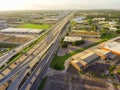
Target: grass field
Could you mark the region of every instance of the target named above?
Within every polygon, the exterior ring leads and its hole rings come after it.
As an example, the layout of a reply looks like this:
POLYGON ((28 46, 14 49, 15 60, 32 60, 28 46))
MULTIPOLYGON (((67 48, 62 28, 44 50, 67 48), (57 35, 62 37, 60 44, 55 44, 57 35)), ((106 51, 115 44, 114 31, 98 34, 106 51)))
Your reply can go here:
POLYGON ((39 29, 47 29, 51 26, 47 24, 41 24, 39 25, 33 24, 27 23, 29 24, 24 24, 18 27, 21 28, 26 28, 39 29))
POLYGON ((39 90, 43 90, 44 87, 47 79, 47 77, 45 77, 42 81, 38 89, 39 90))

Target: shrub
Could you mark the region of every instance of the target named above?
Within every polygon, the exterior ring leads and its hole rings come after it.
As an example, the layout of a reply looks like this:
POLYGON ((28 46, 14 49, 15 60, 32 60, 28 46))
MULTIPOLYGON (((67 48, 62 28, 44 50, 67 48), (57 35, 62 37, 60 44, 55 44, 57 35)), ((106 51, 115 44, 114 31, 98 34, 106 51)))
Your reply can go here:
POLYGON ((84 40, 81 40, 73 42, 73 45, 77 46, 83 44, 84 42, 84 40))
POLYGON ((60 45, 62 45, 62 48, 67 48, 68 47, 67 43, 64 42, 60 45))

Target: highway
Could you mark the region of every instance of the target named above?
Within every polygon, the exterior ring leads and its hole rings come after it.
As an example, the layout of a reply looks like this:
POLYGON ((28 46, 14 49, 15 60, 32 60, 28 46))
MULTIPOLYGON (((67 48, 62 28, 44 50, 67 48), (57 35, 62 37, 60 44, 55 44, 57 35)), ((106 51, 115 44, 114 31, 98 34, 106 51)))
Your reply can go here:
POLYGON ((10 60, 11 58, 21 51, 32 43, 34 42, 39 38, 46 33, 48 32, 46 32, 40 35, 40 36, 33 39, 27 43, 24 44, 16 48, 9 52, 4 55, 5 56, 0 57, 0 67, 10 60))
MULTIPOLYGON (((50 49, 48 48, 51 46, 46 44, 46 39, 43 39, 42 41, 37 44, 24 55, 19 58, 16 63, 18 64, 15 66, 14 63, 9 66, 9 67, 13 69, 13 70, 11 70, 11 71, 7 68, 0 73, 3 73, 5 75, 0 81, 0 85, 4 83, 5 82, 7 81, 5 80, 8 80, 18 72, 19 70, 17 69, 21 67, 25 67, 28 63, 28 62, 32 62, 30 61, 35 60, 33 59, 37 57, 38 54, 39 58, 41 54, 42 55, 48 50, 46 49, 50 49), (22 66, 23 62, 25 63, 26 61, 27 63, 23 65, 22 66), (9 78, 9 79, 5 79, 8 78, 9 78), (20 67, 19 66, 20 64, 20 67), (14 71, 14 74, 13 72, 14 71), (11 73, 12 72, 12 75, 11 73)), ((56 33, 56 31, 53 32, 56 33)))
POLYGON ((49 32, 58 25, 61 21, 60 21, 52 27, 48 30, 47 30, 44 32, 39 36, 24 44, 18 47, 7 53, 1 57, 0 58, 0 67, 4 65, 5 63, 6 65, 6 61, 7 62, 14 56, 18 53, 20 52, 25 48, 34 42, 42 36, 48 33, 49 32))
POLYGON ((37 79, 38 81, 37 76, 38 78, 40 74, 40 77, 41 75, 40 80, 42 76, 45 71, 46 71, 46 67, 48 67, 51 61, 54 56, 55 52, 56 52, 58 47, 59 47, 59 42, 62 36, 63 32, 64 31, 62 31, 64 27, 67 23, 71 16, 70 14, 69 18, 64 19, 63 21, 64 22, 60 24, 62 24, 60 28, 59 27, 60 30, 58 31, 60 31, 53 44, 44 58, 38 65, 32 73, 28 79, 29 80, 26 80, 23 86, 21 86, 23 87, 19 89, 22 90, 31 90, 29 89, 33 90, 37 90, 39 88, 35 85, 38 84, 39 87, 40 82, 38 82, 34 84, 34 83, 36 80, 37 79))
MULTIPOLYGON (((30 72, 30 70, 36 63, 40 61, 40 59, 48 50, 55 41, 62 29, 69 19, 67 18, 64 19, 58 23, 58 25, 50 32, 52 33, 47 34, 47 36, 42 40, 38 43, 26 53, 23 55, 16 61, 0 72, 1 79, 0 82, 1 85, 17 74, 18 77, 16 77, 14 81, 11 83, 10 87, 12 87, 18 79, 19 78, 21 78, 20 81, 18 83, 19 86, 20 82, 21 80, 22 82, 23 77, 29 72, 30 72), (46 43, 46 41, 49 37, 49 39, 46 43), (66 23, 62 23, 64 22, 66 21, 66 23), (29 65, 29 69, 28 67, 29 65)), ((9 89, 8 87, 9 90, 13 90, 13 89, 9 89)), ((14 89, 14 90, 16 89, 14 87, 14 89)))
MULTIPOLYGON (((41 50, 41 47, 44 43, 43 42, 47 43, 46 42, 47 37, 38 43, 31 49, 26 53, 23 55, 17 60, 12 64, 8 66, 7 65, 7 69, 6 67, 5 69, 1 71, 0 78, 1 78, 7 74, 12 70, 10 69, 13 69, 18 65, 22 63, 26 58, 27 60, 27 57, 35 52, 37 50, 38 52, 40 48, 41 50), (2 75, 1 76, 1 74, 2 74, 2 75)), ((5 60, 7 59, 3 60, 3 61, 7 61, 5 60)), ((60 23, 56 24, 57 25, 60 23)), ((55 27, 55 26, 54 25, 54 27, 55 27)), ((50 31, 50 30, 49 29, 49 31, 50 31)), ((47 32, 48 32, 48 31, 47 30, 47 32)), ((9 58, 9 57, 8 56, 8 58, 9 58)))

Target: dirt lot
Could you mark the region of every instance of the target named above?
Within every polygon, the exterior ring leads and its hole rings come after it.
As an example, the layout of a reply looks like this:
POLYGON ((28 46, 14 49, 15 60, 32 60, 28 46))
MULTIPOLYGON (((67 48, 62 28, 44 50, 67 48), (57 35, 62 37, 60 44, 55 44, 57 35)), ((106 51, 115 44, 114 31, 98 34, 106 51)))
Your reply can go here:
POLYGON ((0 41, 3 41, 13 36, 11 35, 6 35, 0 34, 0 41))
POLYGON ((7 41, 5 42, 16 43, 24 43, 30 40, 30 38, 26 37, 12 37, 10 38, 4 41, 7 41))
POLYGON ((12 35, 8 35, 0 34, 0 42, 7 43, 18 43, 19 44, 24 43, 30 40, 32 38, 28 37, 17 37, 12 35))

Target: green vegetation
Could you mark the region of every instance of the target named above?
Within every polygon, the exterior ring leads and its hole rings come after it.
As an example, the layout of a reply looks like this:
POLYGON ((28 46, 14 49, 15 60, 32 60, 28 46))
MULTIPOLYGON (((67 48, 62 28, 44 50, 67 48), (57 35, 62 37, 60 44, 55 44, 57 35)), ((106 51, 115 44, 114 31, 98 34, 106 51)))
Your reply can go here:
POLYGON ((116 33, 120 34, 120 29, 116 31, 118 32, 116 33))
POLYGON ((10 51, 12 48, 6 48, 6 49, 0 52, 0 56, 4 54, 3 53, 10 51))
POLYGON ((10 59, 7 63, 7 64, 0 67, 1 71, 2 70, 6 67, 11 64, 15 61, 22 56, 22 53, 19 53, 17 54, 10 59))
POLYGON ((115 86, 113 87, 119 88, 120 86, 118 83, 111 83, 115 86))
POLYGON ((89 72, 89 75, 93 77, 104 78, 106 78, 107 77, 105 73, 99 74, 93 72, 89 72))
POLYGON ((101 37, 103 41, 106 41, 112 38, 114 38, 120 35, 120 34, 108 33, 110 34, 102 34, 101 37))
POLYGON ((73 20, 71 20, 71 24, 72 26, 76 26, 78 24, 73 20))
POLYGON ((72 44, 76 46, 80 45, 84 43, 84 40, 78 40, 80 41, 76 41, 72 43, 72 44))
POLYGON ((60 42, 62 47, 63 48, 67 48, 68 47, 67 43, 63 41, 64 39, 63 37, 60 42))
POLYGON ((120 70, 118 70, 117 74, 119 74, 120 76, 120 70))
POLYGON ((39 90, 43 90, 45 84, 47 79, 47 77, 45 77, 42 81, 38 89, 39 90))
POLYGON ((7 47, 13 48, 19 45, 17 44, 13 44, 7 43, 9 44, 5 43, 0 43, 0 47, 2 47, 9 48, 7 47))
POLYGON ((64 42, 61 44, 62 48, 67 48, 68 46, 66 42, 64 42))
POLYGON ((18 44, 14 44, 6 43, 0 43, 0 48, 6 48, 6 49, 0 52, 0 56, 4 54, 3 53, 7 52, 11 50, 17 46, 18 46, 18 44))
POLYGON ((116 67, 115 65, 111 65, 111 67, 109 69, 110 75, 113 76, 113 72, 116 67))
POLYGON ((47 24, 33 24, 27 23, 29 24, 24 24, 18 27, 21 28, 27 28, 40 29, 47 29, 51 26, 47 24))

